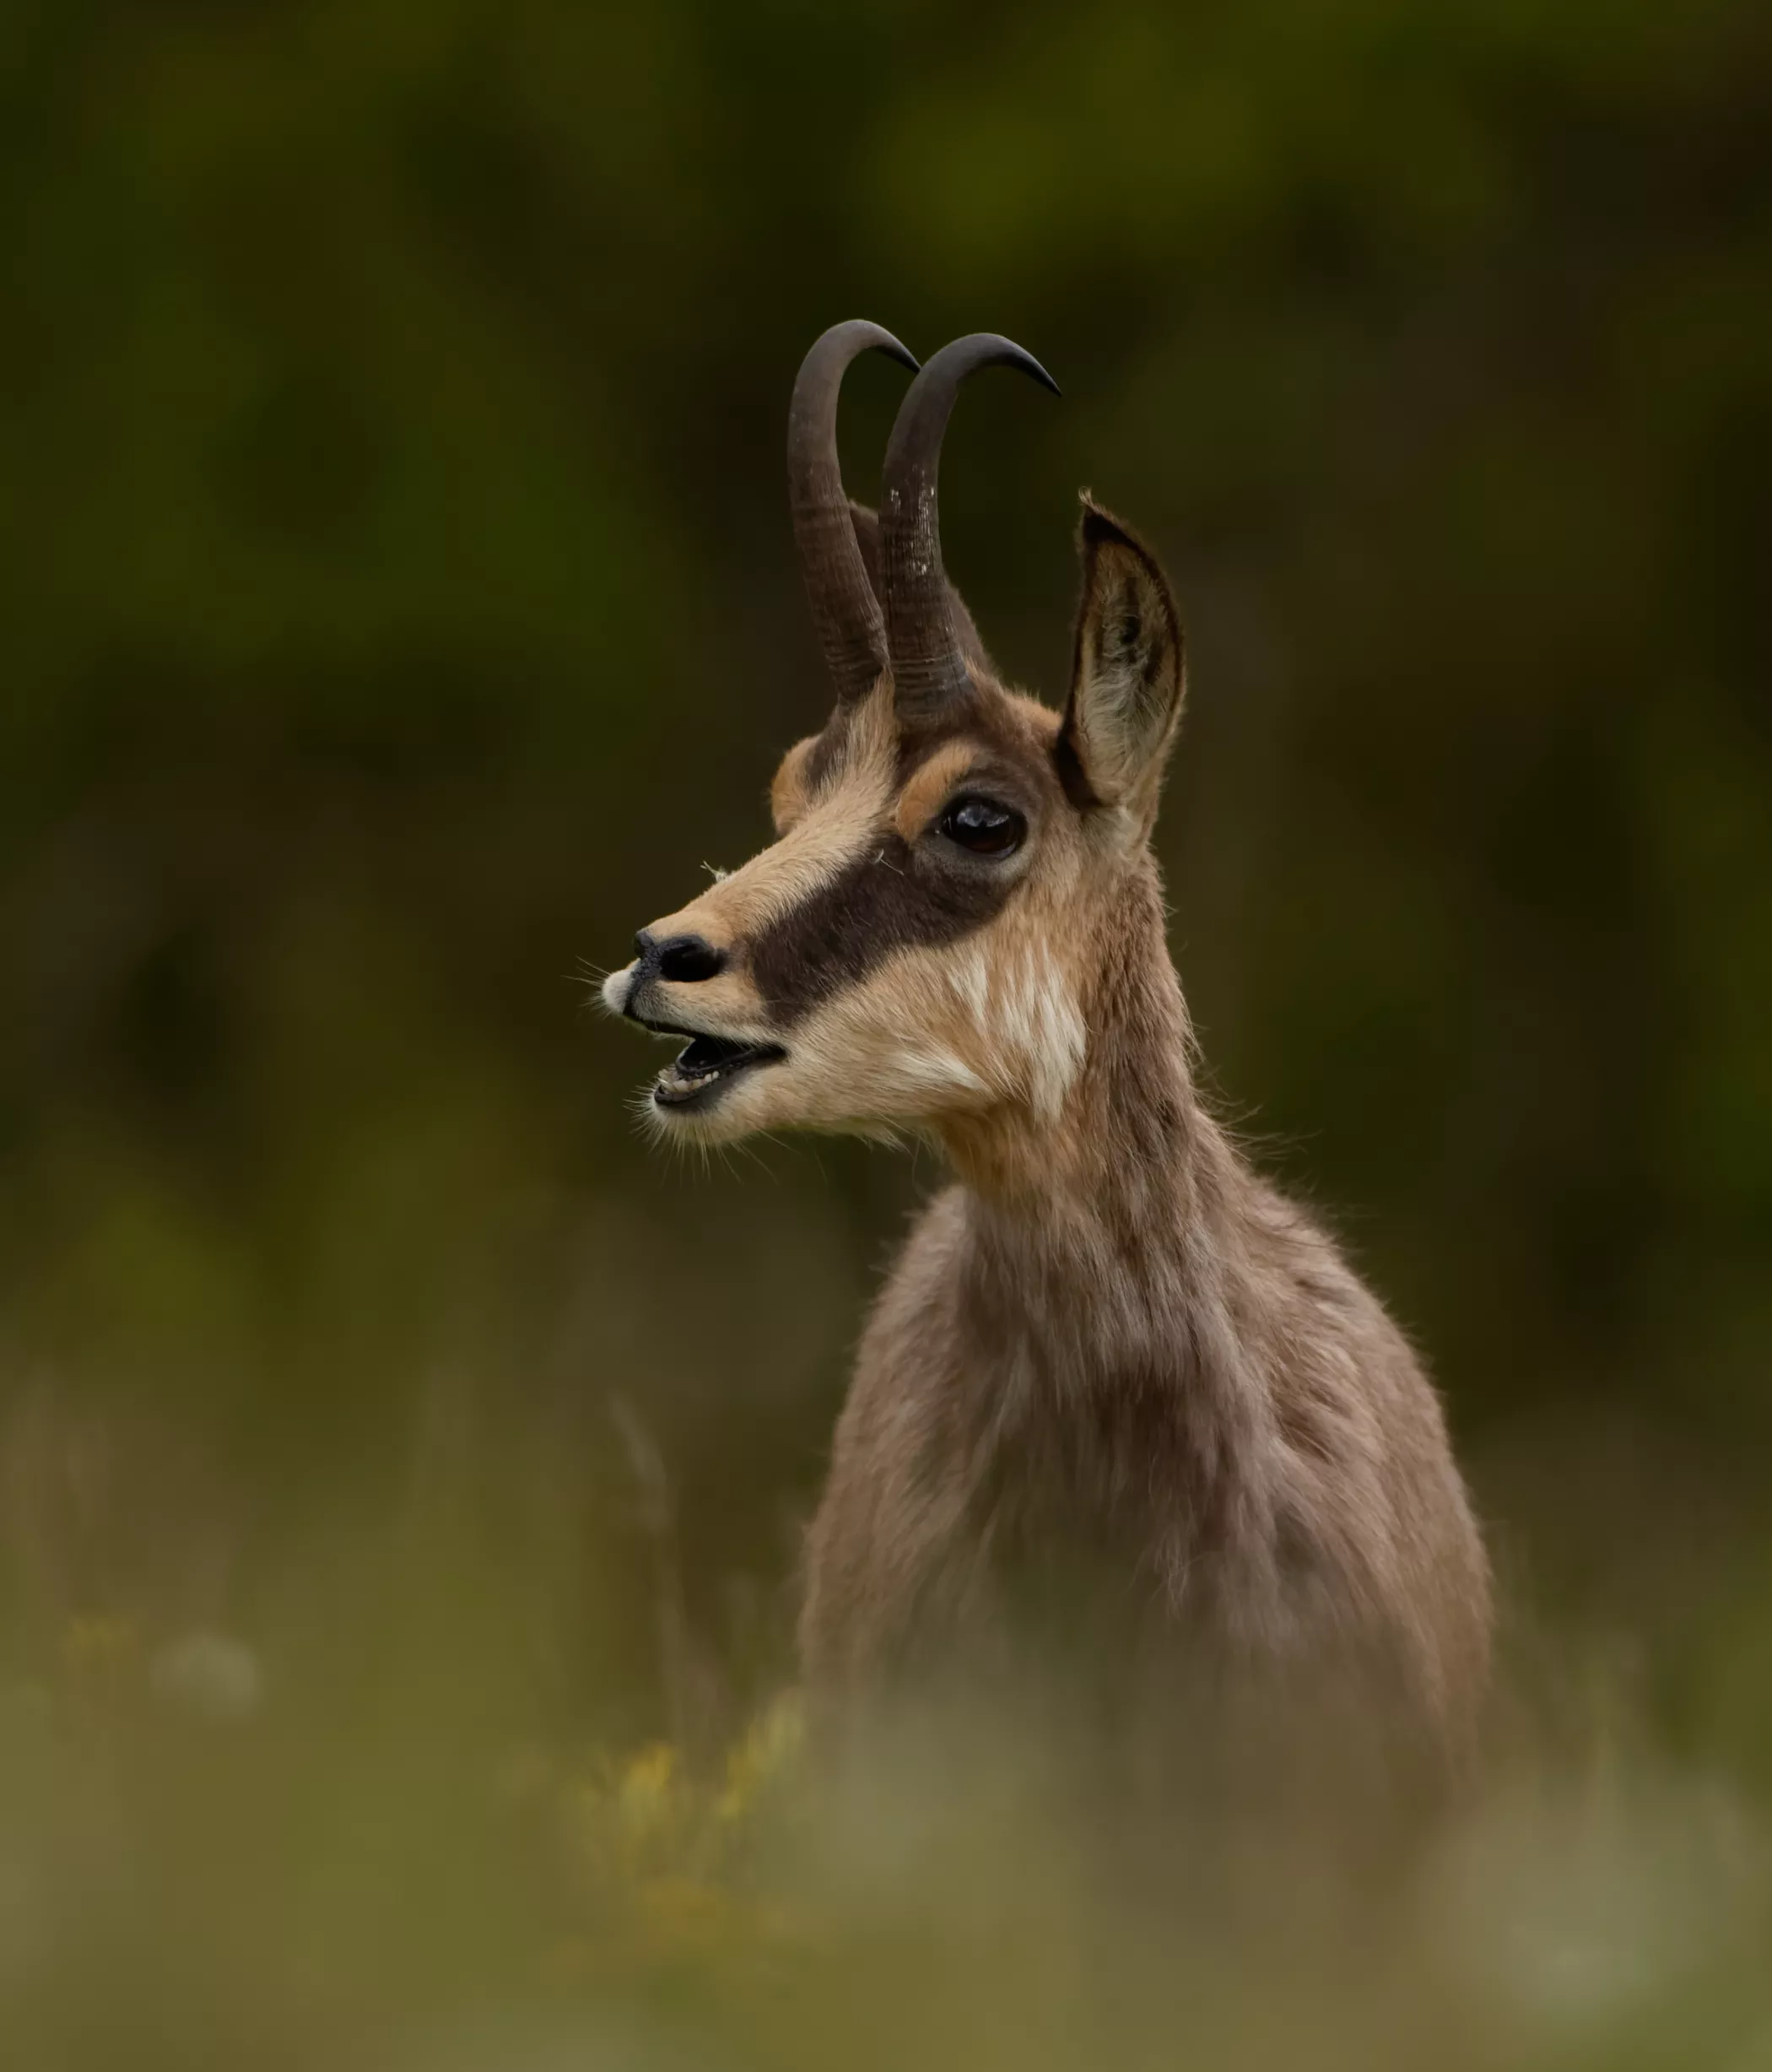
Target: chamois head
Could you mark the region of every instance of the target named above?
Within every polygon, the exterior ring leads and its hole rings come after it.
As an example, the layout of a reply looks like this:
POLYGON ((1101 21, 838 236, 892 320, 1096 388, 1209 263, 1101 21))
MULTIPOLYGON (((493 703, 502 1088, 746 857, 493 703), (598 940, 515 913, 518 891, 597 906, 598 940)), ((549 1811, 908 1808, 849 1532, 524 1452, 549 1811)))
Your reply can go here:
POLYGON ((879 520, 844 497, 835 439, 838 386, 849 361, 870 347, 916 366, 900 343, 872 324, 849 322, 824 333, 802 364, 790 408, 789 468, 797 542, 837 703, 823 731, 791 749, 770 795, 777 841, 693 901, 640 932, 635 960, 604 983, 606 1005, 652 1031, 690 1039, 652 1086, 647 1112, 662 1132, 709 1143, 793 1124, 868 1133, 951 1130, 997 1111, 1055 1124, 1087 1059, 1104 966, 1123 932, 1128 882, 1150 880, 1148 839, 1184 695, 1183 652, 1175 602, 1153 556, 1085 495, 1080 533, 1083 577, 1069 700, 1062 714, 1002 685, 943 566, 937 490, 940 443, 962 378, 984 365, 1010 365, 1056 388, 1032 357, 1002 337, 977 333, 945 346, 916 374, 898 414, 885 456, 879 520))

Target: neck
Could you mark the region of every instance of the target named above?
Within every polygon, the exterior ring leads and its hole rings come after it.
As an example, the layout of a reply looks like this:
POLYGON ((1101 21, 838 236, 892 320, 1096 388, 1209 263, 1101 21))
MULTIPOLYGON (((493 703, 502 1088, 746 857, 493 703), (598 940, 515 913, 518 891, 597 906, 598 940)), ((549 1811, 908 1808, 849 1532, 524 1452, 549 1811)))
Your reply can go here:
POLYGON ((1113 1362, 1157 1357, 1186 1335, 1203 1352, 1198 1328, 1224 1312, 1240 1248, 1237 1209, 1243 1175, 1232 1150, 1198 1101, 1192 1077, 1192 1035, 1180 985, 1164 942, 1160 893, 1153 868, 1130 877, 1101 922, 1102 955, 1082 1008, 1091 1040, 1081 1069, 1056 1123, 1016 1103, 948 1126, 944 1148, 967 1191, 980 1276, 997 1284, 1013 1323, 1060 1310, 1074 1321, 1079 1351, 1113 1362))
POLYGON ((1057 1117, 1039 1115, 1027 1099, 1009 1099, 982 1113, 954 1118, 942 1128, 943 1145, 956 1173, 978 1200, 1005 1217, 1045 1223, 1127 1212, 1148 1228, 1164 1219, 1148 1212, 1186 1194, 1210 1123, 1199 1107, 1192 1077, 1193 1038, 1181 989, 1164 942, 1160 891, 1149 867, 1130 876, 1093 925, 1103 950, 1078 1004, 1091 1036, 1080 1068, 1057 1117))
POLYGON ((1002 1115, 949 1133, 947 1147, 965 1188, 959 1303, 974 1349, 968 1361, 982 1458, 1021 1462, 1029 1488, 1093 1490, 1104 1522, 1137 1519, 1154 1503, 1164 1515, 1150 1529, 1170 1532, 1176 1491, 1195 1545, 1245 1543, 1271 1508, 1261 1464, 1269 1456, 1270 1394, 1238 1322, 1251 1307, 1250 1182, 1234 1150, 1198 1102, 1191 1076, 1191 1031, 1164 939, 1154 873, 1137 885, 1108 944, 1086 1013, 1091 1047, 1059 1127, 1037 1128, 1030 1116, 1002 1115))

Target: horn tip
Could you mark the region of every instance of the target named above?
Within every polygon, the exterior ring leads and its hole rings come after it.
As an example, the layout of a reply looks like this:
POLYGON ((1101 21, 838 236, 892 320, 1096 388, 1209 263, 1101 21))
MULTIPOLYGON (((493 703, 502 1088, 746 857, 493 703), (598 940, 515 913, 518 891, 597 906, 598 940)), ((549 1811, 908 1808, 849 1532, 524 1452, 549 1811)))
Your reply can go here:
POLYGON ((835 324, 821 337, 820 344, 826 339, 844 338, 852 354, 873 349, 914 372, 921 371, 921 362, 897 337, 870 320, 856 319, 835 324))
POLYGON ((921 371, 921 362, 901 341, 891 334, 882 331, 877 342, 877 349, 914 373, 921 371))
POLYGON ((1056 396, 1063 395, 1060 385, 1046 368, 1031 354, 1012 340, 995 334, 980 341, 994 349, 990 356, 1000 362, 1008 364, 1029 376, 1056 396))

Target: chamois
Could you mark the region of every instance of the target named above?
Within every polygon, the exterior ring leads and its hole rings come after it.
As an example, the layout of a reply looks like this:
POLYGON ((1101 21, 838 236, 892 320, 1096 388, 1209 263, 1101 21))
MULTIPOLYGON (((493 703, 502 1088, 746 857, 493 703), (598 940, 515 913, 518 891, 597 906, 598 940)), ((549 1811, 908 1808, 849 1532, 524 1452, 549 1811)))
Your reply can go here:
POLYGON ((963 376, 1001 364, 1056 387, 1029 354, 992 333, 959 338, 916 371, 890 433, 878 518, 845 498, 835 444, 838 388, 848 363, 870 348, 918 367, 889 333, 857 321, 827 331, 803 361, 790 406, 789 469, 796 543, 837 701, 824 730, 791 749, 772 783, 773 845, 636 937, 635 960, 604 984, 609 1009, 688 1043, 652 1085, 648 1112, 660 1135, 710 1144, 784 1125, 934 1141, 954 1178, 923 1210, 871 1312, 806 1552, 799 1641, 808 1685, 840 1706, 931 1649, 962 1658, 1027 1606, 1029 1576, 1065 1597, 1077 1627, 1201 1675, 1267 1674, 1288 1692, 1315 1675, 1392 1701, 1441 1748, 1467 1741, 1487 1674, 1491 1612, 1487 1561, 1433 1390, 1405 1339, 1321 1226, 1254 1173, 1198 1095, 1190 1018, 1169 952, 1151 830, 1185 696, 1182 637, 1171 591, 1152 552, 1088 493, 1082 498, 1082 590, 1068 699, 1062 713, 1002 685, 942 563, 937 495, 940 445, 963 376))

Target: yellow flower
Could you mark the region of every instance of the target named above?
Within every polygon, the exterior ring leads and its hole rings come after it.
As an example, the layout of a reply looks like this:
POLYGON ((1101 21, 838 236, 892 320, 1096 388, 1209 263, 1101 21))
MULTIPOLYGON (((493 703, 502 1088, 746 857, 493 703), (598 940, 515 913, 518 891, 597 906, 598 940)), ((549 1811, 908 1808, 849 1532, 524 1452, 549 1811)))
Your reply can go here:
POLYGON ((593 1870, 606 1880, 625 1883, 667 1865, 681 1854, 692 1822, 693 1797, 681 1774, 676 1751, 667 1744, 656 1743, 646 1746, 619 1766, 607 1760, 599 1767, 601 1774, 574 1792, 569 1810, 593 1870))
POLYGON ((667 1846, 678 1837, 689 1810, 689 1793, 680 1776, 676 1750, 667 1744, 656 1742, 640 1750, 625 1766, 615 1793, 614 1811, 622 1834, 631 1847, 646 1851, 667 1846))
POLYGON ((725 1785, 716 1808, 716 1818, 727 1824, 737 1824, 751 1810, 759 1795, 779 1783, 790 1772, 804 1744, 804 1714, 797 1694, 786 1693, 775 1701, 756 1719, 728 1755, 725 1785))

